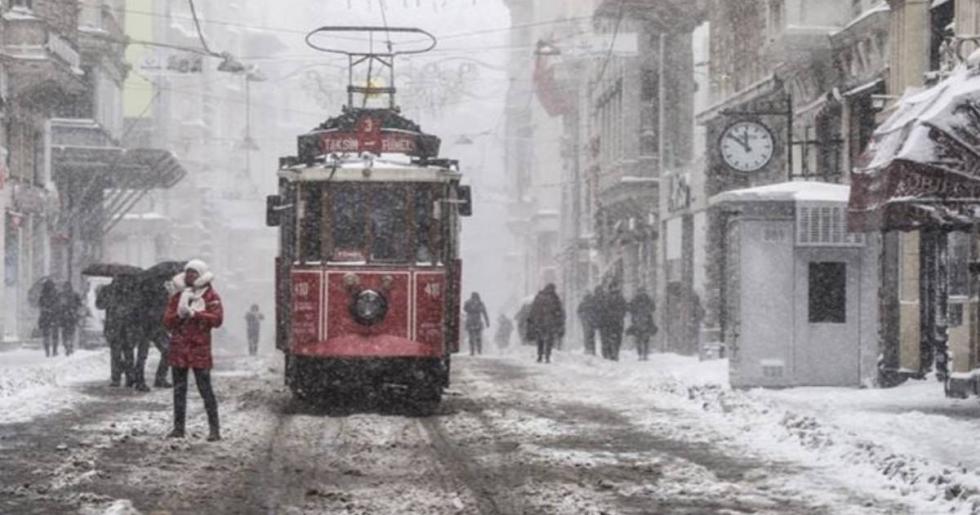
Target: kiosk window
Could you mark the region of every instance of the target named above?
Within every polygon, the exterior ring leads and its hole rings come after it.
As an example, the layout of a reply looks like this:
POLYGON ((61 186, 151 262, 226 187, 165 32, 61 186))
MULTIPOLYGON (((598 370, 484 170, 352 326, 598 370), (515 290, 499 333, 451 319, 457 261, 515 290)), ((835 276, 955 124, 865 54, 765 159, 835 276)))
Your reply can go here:
POLYGON ((811 262, 809 266, 809 323, 846 323, 846 263, 840 262, 811 262))

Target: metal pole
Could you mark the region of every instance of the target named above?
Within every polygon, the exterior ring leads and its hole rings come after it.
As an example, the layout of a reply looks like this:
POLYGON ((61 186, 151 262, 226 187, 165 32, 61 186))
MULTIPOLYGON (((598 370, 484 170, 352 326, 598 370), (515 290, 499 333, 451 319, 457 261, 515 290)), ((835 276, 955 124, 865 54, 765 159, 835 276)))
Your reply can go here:
POLYGON ((665 134, 666 123, 665 116, 665 105, 666 101, 665 82, 665 56, 666 34, 662 32, 659 36, 658 77, 658 177, 663 177, 666 160, 665 157, 665 143, 666 139, 665 134))
POLYGON ((949 376, 948 331, 948 300, 949 272, 948 231, 941 229, 935 231, 935 292, 936 296, 934 306, 935 311, 934 322, 935 363, 937 379, 945 383, 949 376))
POLYGON ((246 146, 245 157, 246 165, 245 169, 247 177, 251 178, 250 157, 252 146, 252 141, 250 127, 250 101, 251 97, 250 92, 250 80, 247 73, 245 76, 245 93, 246 97, 245 110, 245 148, 246 146))

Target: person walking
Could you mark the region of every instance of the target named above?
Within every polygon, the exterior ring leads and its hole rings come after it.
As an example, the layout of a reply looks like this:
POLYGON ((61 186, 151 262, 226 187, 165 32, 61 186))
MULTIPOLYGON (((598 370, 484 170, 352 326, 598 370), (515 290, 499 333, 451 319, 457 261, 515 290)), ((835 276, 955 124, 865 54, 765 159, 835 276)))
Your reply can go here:
POLYGON ((474 292, 464 305, 465 319, 465 326, 468 334, 470 349, 470 356, 482 354, 482 333, 484 328, 490 328, 489 319, 485 305, 482 302, 478 293, 474 292))
POLYGON ((595 340, 597 329, 597 308, 595 295, 591 292, 587 292, 579 304, 577 310, 577 314, 583 329, 584 347, 586 354, 593 355, 596 353, 595 340))
POLYGON ((245 317, 247 328, 248 350, 250 356, 257 356, 261 322, 264 320, 264 315, 261 313, 257 304, 252 304, 249 311, 246 313, 245 317))
POLYGON ((114 278, 111 283, 100 288, 97 292, 96 307, 105 310, 104 334, 110 349, 111 386, 120 386, 120 380, 124 374, 126 378, 125 387, 134 387, 137 383, 135 371, 134 349, 144 337, 140 309, 139 280, 132 275, 121 275, 114 278))
POLYGON ((638 359, 642 361, 648 360, 650 338, 657 333, 657 328, 654 319, 655 304, 653 300, 646 292, 644 288, 640 287, 630 301, 628 306, 628 310, 630 314, 632 333, 636 341, 636 346, 638 354, 638 359))
POLYGON ((619 287, 613 284, 602 292, 599 303, 599 328, 603 358, 615 361, 619 359, 619 352, 622 342, 624 327, 624 322, 627 311, 627 303, 619 287))
POLYGON ((138 334, 139 340, 136 345, 136 354, 134 366, 134 388, 140 391, 149 391, 145 377, 145 368, 151 341, 161 355, 154 377, 154 388, 168 388, 172 386, 167 380, 169 347, 169 336, 163 320, 170 297, 170 293, 165 282, 158 277, 141 279, 138 289, 139 316, 130 322, 140 327, 138 334))
POLYGON ((39 309, 38 326, 39 333, 41 334, 46 357, 57 356, 58 352, 58 333, 59 329, 58 318, 58 304, 59 298, 57 288, 53 280, 47 277, 42 284, 38 304, 39 309))
POLYGON ((505 314, 501 313, 498 318, 497 325, 497 329, 495 335, 495 342, 498 348, 499 349, 503 349, 508 347, 514 327, 513 323, 510 320, 505 314))
POLYGON ((80 311, 83 305, 80 295, 74 291, 70 281, 65 281, 62 285, 61 289, 58 293, 57 324, 60 331, 62 342, 64 346, 66 355, 72 355, 74 348, 74 340, 80 317, 80 311))
POLYGON ((550 283, 537 294, 532 302, 527 322, 528 339, 537 342, 538 357, 536 361, 550 363, 551 352, 556 341, 564 336, 565 313, 554 283, 550 283))
POLYGON ((211 350, 211 331, 221 326, 223 319, 223 310, 220 297, 212 286, 213 276, 205 262, 196 259, 188 262, 183 272, 174 278, 174 283, 183 288, 170 298, 163 320, 171 335, 169 358, 173 376, 174 426, 168 437, 183 438, 185 434, 186 404, 188 371, 193 370, 198 390, 203 400, 209 426, 208 441, 221 440, 217 401, 212 389, 210 371, 213 365, 211 350))

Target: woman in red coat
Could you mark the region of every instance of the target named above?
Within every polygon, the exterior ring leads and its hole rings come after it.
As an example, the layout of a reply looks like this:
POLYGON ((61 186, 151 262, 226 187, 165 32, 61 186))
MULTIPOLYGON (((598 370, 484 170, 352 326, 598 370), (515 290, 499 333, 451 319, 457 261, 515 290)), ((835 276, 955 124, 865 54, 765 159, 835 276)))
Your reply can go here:
POLYGON ((222 325, 223 315, 221 300, 211 284, 213 275, 203 261, 191 260, 186 264, 184 272, 173 279, 175 286, 181 290, 171 296, 164 317, 164 324, 170 332, 171 339, 169 357, 173 377, 174 411, 174 428, 169 437, 182 438, 185 434, 186 404, 188 369, 193 369, 196 383, 207 413, 210 431, 208 441, 220 440, 217 402, 211 386, 210 373, 212 366, 211 343, 211 330, 222 325))

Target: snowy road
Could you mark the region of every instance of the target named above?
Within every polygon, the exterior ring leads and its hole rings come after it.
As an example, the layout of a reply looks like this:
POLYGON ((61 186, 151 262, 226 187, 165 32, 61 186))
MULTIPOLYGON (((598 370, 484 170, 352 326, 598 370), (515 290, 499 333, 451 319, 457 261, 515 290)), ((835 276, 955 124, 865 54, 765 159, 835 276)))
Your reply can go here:
POLYGON ((709 423, 698 411, 679 408, 676 398, 630 381, 619 365, 561 353, 553 365, 539 365, 522 355, 455 359, 453 387, 436 416, 420 417, 367 400, 354 405, 316 410, 293 403, 282 385, 276 356, 261 360, 236 357, 219 359, 215 377, 225 440, 214 445, 204 442, 205 420, 196 392, 190 393, 189 438, 183 441, 164 440, 170 421, 169 390, 145 394, 110 388, 99 381, 84 381, 61 388, 79 399, 73 407, 25 421, 0 423, 0 513, 154 513, 543 513, 900 513, 912 510, 904 505, 856 490, 832 467, 777 459, 709 423))

